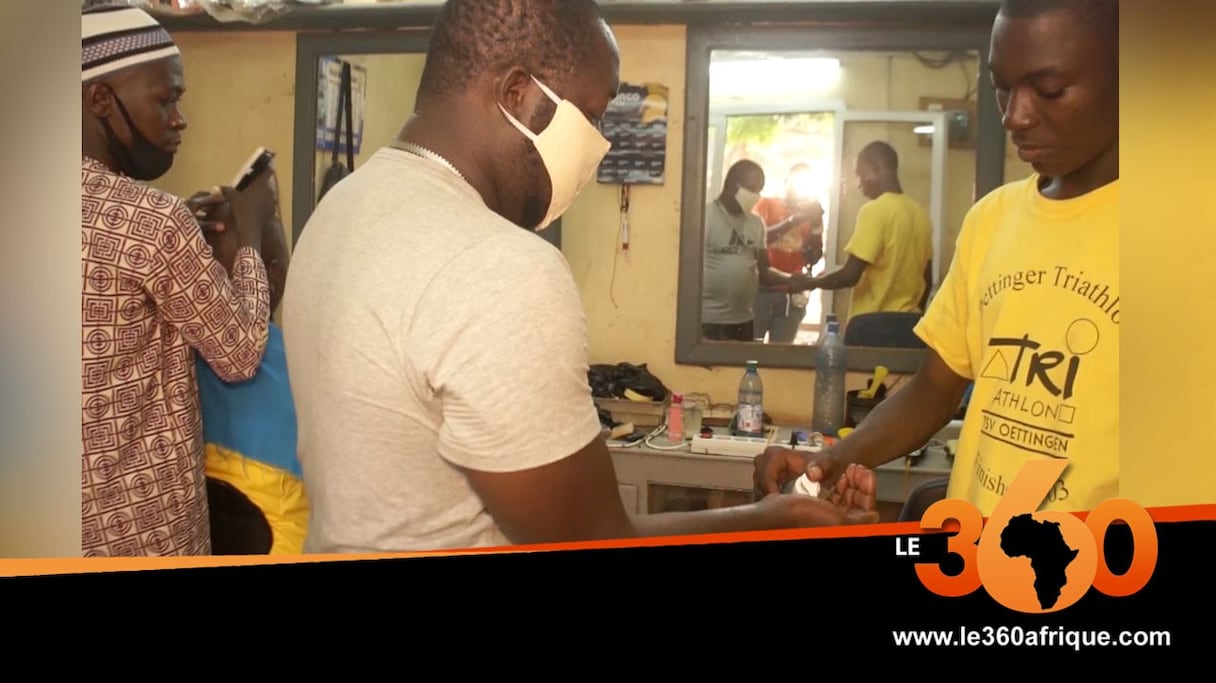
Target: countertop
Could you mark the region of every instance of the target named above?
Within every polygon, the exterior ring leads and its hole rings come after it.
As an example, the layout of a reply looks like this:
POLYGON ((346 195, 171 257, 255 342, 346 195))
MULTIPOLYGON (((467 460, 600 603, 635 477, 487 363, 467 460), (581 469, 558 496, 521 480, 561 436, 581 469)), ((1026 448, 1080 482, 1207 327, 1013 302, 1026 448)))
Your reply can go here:
MULTIPOLYGON (((957 437, 961 422, 955 420, 930 441, 922 457, 918 459, 900 458, 879 466, 875 471, 878 476, 879 500, 889 502, 903 502, 918 485, 950 476, 952 461, 946 450, 945 441, 957 437)), ((733 471, 740 487, 750 488, 754 466, 754 456, 706 454, 690 452, 690 442, 686 441, 681 445, 674 444, 662 434, 632 445, 626 445, 618 441, 609 441, 610 451, 619 456, 633 455, 644 458, 659 458, 669 461, 691 461, 702 467, 718 462, 733 471)), ((772 441, 773 445, 788 444, 794 430, 810 431, 800 427, 778 427, 777 434, 772 441)), ((725 429, 715 427, 715 433, 728 434, 725 429)))

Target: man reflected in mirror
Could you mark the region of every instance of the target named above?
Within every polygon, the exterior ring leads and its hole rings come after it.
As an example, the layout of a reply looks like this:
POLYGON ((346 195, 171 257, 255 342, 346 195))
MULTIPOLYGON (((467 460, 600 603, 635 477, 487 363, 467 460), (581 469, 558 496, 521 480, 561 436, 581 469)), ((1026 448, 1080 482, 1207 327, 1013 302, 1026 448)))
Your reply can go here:
MULTIPOLYGON (((755 213, 761 217, 766 227, 767 253, 771 267, 790 275, 804 274, 823 257, 823 207, 813 196, 808 184, 811 170, 809 164, 799 163, 792 167, 786 181, 786 194, 781 197, 763 197, 756 206, 755 213)), ((795 341, 799 328, 806 314, 809 292, 791 289, 787 284, 773 287, 761 287, 756 299, 754 336, 775 344, 789 344, 795 341)))
POLYGON ((728 169, 721 194, 706 207, 704 274, 701 314, 703 337, 716 341, 756 341, 754 303, 760 286, 772 287, 787 286, 796 291, 810 289, 810 276, 785 273, 770 266, 766 244, 764 220, 754 212, 766 182, 762 166, 753 161, 741 160, 728 169))
POLYGON ((812 279, 814 288, 832 290, 852 288, 850 317, 879 312, 924 312, 932 284, 932 223, 927 213, 919 203, 904 192, 898 174, 898 153, 886 142, 876 141, 864 146, 855 161, 855 173, 859 189, 868 201, 859 209, 853 235, 846 247, 847 261, 839 270, 812 279))

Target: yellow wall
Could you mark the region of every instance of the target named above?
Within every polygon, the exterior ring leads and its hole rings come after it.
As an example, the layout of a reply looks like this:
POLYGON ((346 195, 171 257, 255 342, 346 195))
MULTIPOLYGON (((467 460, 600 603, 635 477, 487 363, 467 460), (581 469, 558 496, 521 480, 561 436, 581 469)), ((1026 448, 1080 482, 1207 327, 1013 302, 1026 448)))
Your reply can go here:
POLYGON ((230 184, 241 166, 258 146, 266 146, 275 152, 284 226, 292 225, 290 196, 293 172, 293 125, 295 94, 295 34, 291 32, 266 33, 182 33, 175 37, 183 53, 187 92, 182 103, 188 123, 181 150, 170 172, 154 185, 187 198, 196 191, 220 184, 230 184))
MULTIPOLYGON (((733 367, 708 369, 674 364, 683 142, 684 138, 685 28, 680 26, 617 26, 622 55, 622 80, 665 83, 670 89, 667 183, 659 187, 637 187, 632 192, 631 260, 616 256, 619 214, 617 188, 591 184, 563 219, 563 248, 583 295, 590 324, 591 363, 645 363, 671 390, 709 393, 713 401, 733 403, 741 369, 733 367)), ((228 181, 255 146, 264 145, 276 149, 285 224, 290 225, 294 101, 295 35, 288 33, 232 33, 184 33, 176 36, 183 51, 189 92, 185 103, 191 122, 182 152, 171 173, 158 183, 164 189, 186 196, 203 187, 228 181)), ((767 411, 778 420, 809 421, 813 371, 762 369, 767 411)), ((382 128, 391 136, 413 110, 403 99, 396 122, 386 118, 382 128)), ((369 110, 368 145, 382 135, 373 129, 369 110)), ((864 384, 865 375, 850 375, 850 389, 864 384)), ((369 83, 369 98, 388 88, 369 83)))

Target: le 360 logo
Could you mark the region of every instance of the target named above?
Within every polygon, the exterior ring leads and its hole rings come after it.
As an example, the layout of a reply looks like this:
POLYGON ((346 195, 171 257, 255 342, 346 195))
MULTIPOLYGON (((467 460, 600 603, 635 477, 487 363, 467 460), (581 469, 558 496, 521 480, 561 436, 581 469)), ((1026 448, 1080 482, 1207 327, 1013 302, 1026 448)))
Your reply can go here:
POLYGON ((1022 613, 1050 613, 1066 609, 1081 599, 1092 587, 1112 598, 1133 595, 1146 585, 1155 570, 1158 556, 1158 541, 1153 521, 1144 508, 1126 499, 1108 500, 1089 513, 1084 522, 1072 514, 1058 511, 1035 512, 1067 465, 1066 460, 1030 461, 1015 478, 985 524, 979 509, 964 500, 949 499, 936 502, 923 516, 920 527, 927 531, 943 531, 948 521, 957 522, 959 531, 948 539, 947 552, 963 560, 963 571, 955 576, 946 575, 937 564, 919 563, 914 568, 924 587, 942 597, 962 597, 983 588, 997 603, 1022 613), (1131 532, 1135 551, 1129 570, 1120 575, 1111 571, 1105 560, 1104 546, 1107 528, 1118 520, 1126 524, 1131 532))

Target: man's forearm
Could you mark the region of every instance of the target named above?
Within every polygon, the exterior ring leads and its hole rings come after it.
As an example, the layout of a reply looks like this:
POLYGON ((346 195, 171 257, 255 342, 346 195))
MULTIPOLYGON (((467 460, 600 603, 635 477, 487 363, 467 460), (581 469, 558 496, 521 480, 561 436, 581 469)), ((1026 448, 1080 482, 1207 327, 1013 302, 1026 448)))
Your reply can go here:
POLYGON ((855 285, 857 281, 849 281, 850 279, 842 269, 829 274, 814 278, 814 283, 817 289, 834 290, 851 287, 855 285))
POLYGON ((770 287, 780 287, 790 285, 792 280, 792 275, 771 267, 762 272, 760 278, 760 282, 763 286, 770 287))
POLYGON ((778 233, 783 233, 791 227, 797 222, 794 218, 788 218, 771 226, 766 227, 766 234, 771 235, 778 233))
POLYGON ((872 469, 909 454, 921 448, 941 429, 947 424, 956 412, 961 395, 954 397, 951 390, 938 389, 927 379, 915 376, 906 387, 882 402, 871 411, 860 426, 846 438, 827 449, 839 462, 862 464, 872 469))
POLYGON ((636 516, 632 520, 636 535, 640 537, 653 537, 721 533, 744 532, 793 527, 792 521, 782 517, 772 509, 766 510, 754 504, 690 512, 675 512, 636 516))
POLYGON ((794 219, 790 218, 766 229, 766 243, 770 244, 778 240, 790 230, 798 222, 794 219))

